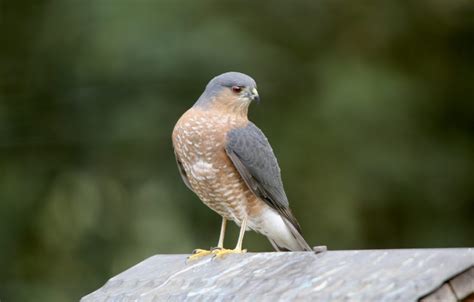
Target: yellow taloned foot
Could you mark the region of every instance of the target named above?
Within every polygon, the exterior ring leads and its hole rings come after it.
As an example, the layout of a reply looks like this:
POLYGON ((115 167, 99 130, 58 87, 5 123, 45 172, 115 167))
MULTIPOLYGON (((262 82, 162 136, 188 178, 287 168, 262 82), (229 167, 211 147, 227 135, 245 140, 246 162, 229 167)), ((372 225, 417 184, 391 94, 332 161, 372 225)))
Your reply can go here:
POLYGON ((188 261, 192 261, 197 260, 208 255, 212 254, 213 253, 209 250, 197 249, 195 249, 192 254, 188 257, 187 258, 188 261))
POLYGON ((226 249, 220 248, 222 249, 216 249, 212 250, 212 254, 214 254, 214 257, 219 258, 226 256, 224 255, 233 254, 242 254, 247 252, 247 250, 245 249, 226 249))

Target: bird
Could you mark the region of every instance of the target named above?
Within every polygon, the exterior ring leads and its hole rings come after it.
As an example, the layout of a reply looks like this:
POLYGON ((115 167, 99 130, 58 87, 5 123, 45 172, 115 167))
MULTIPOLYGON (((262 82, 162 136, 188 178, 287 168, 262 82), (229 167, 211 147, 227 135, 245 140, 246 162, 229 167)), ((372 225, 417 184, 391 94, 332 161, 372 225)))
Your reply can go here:
POLYGON ((211 254, 215 256, 247 252, 242 247, 245 231, 252 230, 266 236, 276 251, 310 251, 311 249, 303 237, 300 226, 289 206, 289 202, 283 186, 280 168, 270 143, 262 131, 248 119, 248 109, 251 103, 260 102, 255 80, 246 74, 238 72, 226 72, 211 79, 203 92, 191 108, 180 117, 173 130, 172 141, 179 173, 186 186, 199 197, 202 202, 222 217, 221 229, 217 247, 209 249, 195 249, 189 259, 196 259, 211 254), (227 221, 233 221, 241 228, 235 249, 223 248, 227 221))

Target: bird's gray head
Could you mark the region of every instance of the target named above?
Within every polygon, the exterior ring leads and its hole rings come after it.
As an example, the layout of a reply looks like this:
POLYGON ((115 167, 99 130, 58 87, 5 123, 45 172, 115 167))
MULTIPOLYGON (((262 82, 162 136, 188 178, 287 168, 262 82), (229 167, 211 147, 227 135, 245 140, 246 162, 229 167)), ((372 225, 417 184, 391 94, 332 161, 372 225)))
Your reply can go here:
POLYGON ((245 74, 237 72, 227 72, 213 78, 207 85, 205 90, 196 103, 195 106, 203 108, 208 108, 214 105, 221 107, 229 107, 229 109, 236 109, 243 108, 247 109, 249 105, 252 101, 259 101, 259 96, 256 87, 256 83, 254 79, 245 74))

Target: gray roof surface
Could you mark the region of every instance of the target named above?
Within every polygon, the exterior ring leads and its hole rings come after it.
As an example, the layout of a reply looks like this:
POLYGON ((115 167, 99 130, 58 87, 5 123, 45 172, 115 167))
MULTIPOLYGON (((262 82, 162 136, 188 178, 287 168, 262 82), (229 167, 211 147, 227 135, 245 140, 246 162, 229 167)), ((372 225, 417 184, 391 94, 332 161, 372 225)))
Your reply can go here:
POLYGON ((414 301, 442 286, 444 282, 474 265, 474 248, 461 248, 457 249, 418 249, 384 250, 331 251, 316 254, 312 252, 295 252, 249 253, 241 255, 229 255, 224 258, 213 258, 209 256, 186 264, 186 255, 159 255, 153 256, 112 278, 100 289, 84 297, 80 301, 175 301, 256 300, 261 301, 280 300, 317 300, 321 301, 338 300, 377 301, 414 301))

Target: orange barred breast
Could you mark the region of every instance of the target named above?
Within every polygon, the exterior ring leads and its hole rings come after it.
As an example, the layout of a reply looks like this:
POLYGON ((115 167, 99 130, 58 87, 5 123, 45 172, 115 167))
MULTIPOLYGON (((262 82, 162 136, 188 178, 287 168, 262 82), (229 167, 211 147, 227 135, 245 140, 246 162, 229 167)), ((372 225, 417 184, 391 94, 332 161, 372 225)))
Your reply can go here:
POLYGON ((192 189, 207 206, 228 220, 232 220, 239 224, 245 216, 254 216, 259 215, 262 209, 262 203, 249 189, 225 152, 226 135, 229 130, 239 127, 243 127, 247 124, 248 120, 228 115, 191 108, 180 119, 174 129, 172 138, 176 153, 183 166, 192 189))

